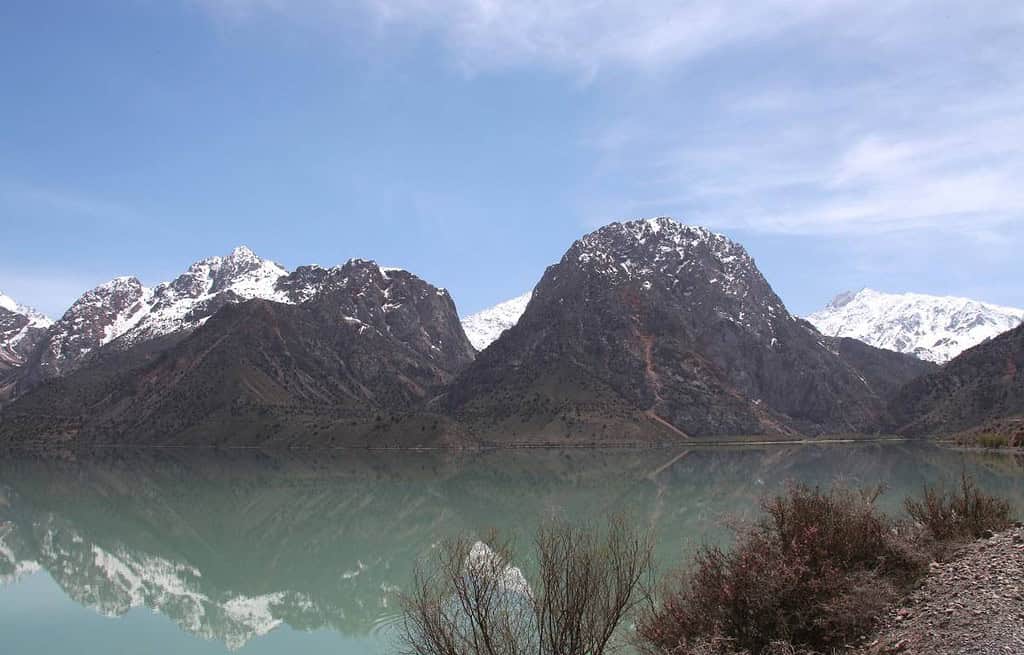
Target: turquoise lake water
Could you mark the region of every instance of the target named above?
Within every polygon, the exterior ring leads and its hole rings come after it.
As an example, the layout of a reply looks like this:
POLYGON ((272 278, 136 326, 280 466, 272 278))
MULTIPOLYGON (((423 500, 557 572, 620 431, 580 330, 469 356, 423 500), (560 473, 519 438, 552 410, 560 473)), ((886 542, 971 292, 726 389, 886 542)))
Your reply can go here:
POLYGON ((679 564, 696 544, 728 540, 730 519, 754 516, 759 498, 792 480, 813 483, 887 484, 882 507, 898 513, 904 496, 928 482, 953 481, 966 469, 986 489, 1009 497, 1024 510, 1024 457, 959 451, 926 444, 890 443, 805 446, 698 447, 672 450, 546 450, 473 453, 373 453, 358 451, 267 453, 256 451, 113 451, 77 457, 5 456, 0 462, 0 651, 9 655, 49 653, 330 653, 337 655, 392 652, 399 591, 408 583, 414 562, 447 535, 482 535, 494 527, 527 547, 537 524, 548 517, 598 521, 616 512, 655 530, 659 571, 679 564))

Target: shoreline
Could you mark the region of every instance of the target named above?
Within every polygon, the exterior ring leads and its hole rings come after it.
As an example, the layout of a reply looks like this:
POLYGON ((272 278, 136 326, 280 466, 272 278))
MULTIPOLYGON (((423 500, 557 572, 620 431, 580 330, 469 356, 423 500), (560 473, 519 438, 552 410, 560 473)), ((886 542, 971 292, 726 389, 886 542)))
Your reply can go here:
POLYGON ((714 440, 692 439, 684 441, 651 443, 647 442, 535 442, 490 443, 462 446, 438 446, 280 445, 146 444, 103 443, 74 446, 63 444, 11 444, 0 446, 0 456, 9 452, 86 452, 92 450, 184 450, 207 451, 213 450, 302 451, 422 452, 449 452, 458 453, 530 450, 669 450, 681 448, 718 448, 752 446, 790 446, 835 445, 891 443, 922 443, 945 446, 953 442, 895 436, 875 437, 838 436, 837 437, 788 439, 734 439, 714 440))

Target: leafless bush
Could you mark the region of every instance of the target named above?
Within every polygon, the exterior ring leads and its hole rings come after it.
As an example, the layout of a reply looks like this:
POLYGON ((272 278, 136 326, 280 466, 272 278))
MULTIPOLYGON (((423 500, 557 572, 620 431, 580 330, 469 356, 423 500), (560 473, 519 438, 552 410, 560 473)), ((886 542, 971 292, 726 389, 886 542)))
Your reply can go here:
POLYGON ((667 591, 663 600, 640 620, 637 634, 644 649, 651 653, 678 655, 784 652, 785 644, 796 644, 803 648, 829 651, 864 633, 897 596, 895 580, 907 578, 925 566, 895 537, 891 522, 874 505, 878 490, 861 491, 837 487, 827 491, 795 484, 783 495, 763 500, 764 517, 755 526, 739 534, 735 548, 704 547, 697 555, 692 569, 667 591))
POLYGON ((417 655, 599 655, 610 652, 621 621, 643 600, 651 569, 652 543, 648 535, 628 527, 624 520, 616 517, 602 530, 574 527, 564 523, 552 523, 540 529, 534 544, 537 570, 531 584, 520 570, 512 565, 512 548, 492 539, 490 546, 464 538, 444 542, 434 558, 417 566, 412 591, 403 598, 404 616, 400 636, 406 654, 417 655))
POLYGON ((981 491, 973 479, 962 472, 959 488, 948 493, 940 487, 926 485, 920 499, 908 498, 904 502, 907 513, 918 523, 928 530, 934 539, 940 541, 979 537, 987 530, 996 531, 1006 529, 1012 522, 1012 510, 1008 501, 981 491))

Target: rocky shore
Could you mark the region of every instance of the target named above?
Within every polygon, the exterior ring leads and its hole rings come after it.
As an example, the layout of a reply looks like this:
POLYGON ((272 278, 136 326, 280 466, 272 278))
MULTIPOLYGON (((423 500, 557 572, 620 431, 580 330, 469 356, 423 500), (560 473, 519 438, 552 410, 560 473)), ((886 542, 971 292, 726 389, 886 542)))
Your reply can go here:
POLYGON ((1024 525, 1018 523, 1015 527, 961 547, 947 563, 933 563, 926 579, 887 619, 875 639, 859 652, 863 655, 971 655, 1024 654, 1024 525))

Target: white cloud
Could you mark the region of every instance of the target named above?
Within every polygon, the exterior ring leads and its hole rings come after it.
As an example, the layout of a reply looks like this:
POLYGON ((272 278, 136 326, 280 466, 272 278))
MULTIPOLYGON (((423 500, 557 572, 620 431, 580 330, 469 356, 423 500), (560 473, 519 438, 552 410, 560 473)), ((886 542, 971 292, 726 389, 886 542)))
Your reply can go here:
POLYGON ((981 239, 1021 223, 1024 212, 1024 150, 1024 62, 1018 54, 1024 30, 1024 4, 1001 1, 894 0, 878 4, 839 0, 721 0, 717 2, 647 0, 193 0, 222 16, 238 18, 268 11, 297 19, 351 26, 354 20, 384 39, 411 29, 434 36, 460 69, 475 74, 506 68, 557 70, 600 87, 610 106, 596 109, 584 144, 595 156, 591 181, 580 184, 581 214, 604 216, 678 212, 715 225, 776 232, 816 234, 878 234, 930 228, 968 231, 981 239), (610 71, 656 75, 605 75, 610 71))

